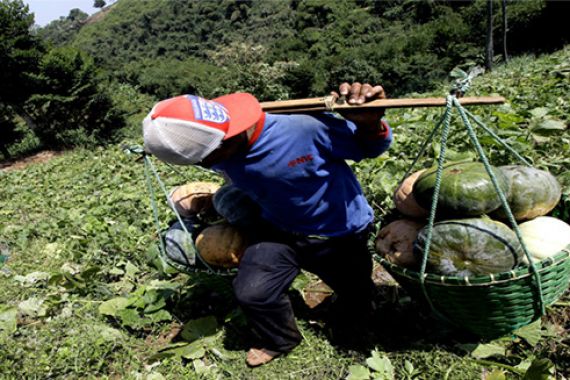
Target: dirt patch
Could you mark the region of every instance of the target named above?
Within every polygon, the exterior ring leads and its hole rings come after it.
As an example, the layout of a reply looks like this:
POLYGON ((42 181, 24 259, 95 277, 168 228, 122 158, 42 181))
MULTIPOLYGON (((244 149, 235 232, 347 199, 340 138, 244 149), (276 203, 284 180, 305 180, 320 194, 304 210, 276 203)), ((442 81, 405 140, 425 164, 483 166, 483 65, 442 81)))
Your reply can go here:
POLYGON ((112 8, 115 4, 110 5, 103 8, 98 12, 97 12, 86 19, 84 20, 83 25, 87 25, 101 21, 111 10, 112 8))
POLYGON ((15 160, 4 161, 0 163, 0 171, 6 171, 19 170, 23 169, 32 164, 42 163, 62 154, 61 152, 53 151, 43 151, 30 156, 15 160))

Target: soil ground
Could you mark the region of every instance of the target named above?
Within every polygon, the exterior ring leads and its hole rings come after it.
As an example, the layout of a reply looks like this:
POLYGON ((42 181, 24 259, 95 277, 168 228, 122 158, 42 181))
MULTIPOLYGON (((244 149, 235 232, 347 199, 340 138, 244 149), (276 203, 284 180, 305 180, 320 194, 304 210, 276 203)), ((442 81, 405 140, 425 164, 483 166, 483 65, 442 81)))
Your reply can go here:
POLYGON ((46 150, 34 154, 30 156, 22 158, 12 160, 0 161, 0 171, 4 171, 19 170, 23 169, 32 164, 41 163, 45 162, 56 156, 63 154, 57 151, 46 150))

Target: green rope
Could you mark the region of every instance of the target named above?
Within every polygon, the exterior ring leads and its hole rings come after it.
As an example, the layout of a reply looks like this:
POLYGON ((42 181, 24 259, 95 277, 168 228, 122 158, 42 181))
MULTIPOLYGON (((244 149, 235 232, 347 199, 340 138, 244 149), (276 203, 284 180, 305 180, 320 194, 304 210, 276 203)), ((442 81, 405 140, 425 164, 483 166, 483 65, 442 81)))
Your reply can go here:
POLYGON ((400 182, 399 185, 401 185, 406 178, 410 175, 415 165, 424 154, 427 149, 427 147, 432 141, 435 135, 439 129, 443 122, 447 114, 445 112, 430 133, 427 138, 422 145, 418 153, 400 182))
POLYGON ((533 165, 523 157, 507 143, 496 134, 482 122, 474 115, 467 110, 462 107, 463 111, 480 127, 486 131, 487 133, 497 141, 512 154, 520 161, 524 164, 528 166, 532 166, 533 165))
POLYGON ((430 134, 404 178, 408 176, 415 164, 424 153, 427 146, 432 139, 443 121, 443 129, 441 133, 440 154, 438 160, 434 190, 427 228, 426 242, 424 247, 419 279, 422 292, 432 311, 442 319, 449 321, 449 319, 436 309, 434 304, 430 297, 425 284, 427 263, 433 235, 433 228, 437 207, 446 152, 447 141, 449 133, 452 109, 457 108, 470 139, 476 150, 487 172, 500 199, 503 208, 527 258, 537 286, 539 306, 541 314, 545 314, 545 301, 544 301, 540 275, 523 240, 516 221, 510 209, 505 195, 499 186, 498 181, 481 146, 469 119, 471 117, 477 125, 498 141, 516 157, 525 164, 530 166, 530 163, 521 156, 483 123, 462 107, 454 92, 462 93, 470 87, 464 80, 460 86, 447 97, 446 109, 442 118, 430 134))
MULTIPOLYGON (((147 165, 152 171, 154 175, 156 180, 164 194, 167 199, 168 197, 168 192, 156 169, 154 165, 148 156, 149 155, 144 155, 145 165, 145 169, 147 165)), ((198 250, 195 248, 196 255, 198 258, 207 269, 213 273, 217 273, 201 256, 198 250)), ((174 208, 174 212, 176 217, 185 233, 191 236, 178 212, 174 208)), ((151 194, 151 198, 155 198, 154 191, 151 194)), ((152 203, 153 203, 155 207, 155 199, 152 199, 152 203)), ((189 261, 187 257, 185 257, 189 265, 190 265, 189 261)), ((149 173, 146 170, 145 173, 149 173)))
MULTIPOLYGON (((164 242, 161 235, 161 230, 156 199, 156 194, 152 182, 151 171, 155 178, 166 198, 168 198, 168 193, 165 184, 161 179, 156 168, 152 162, 149 154, 147 154, 141 146, 135 145, 130 146, 126 145, 121 147, 126 154, 137 154, 141 156, 136 160, 144 159, 144 165, 145 180, 150 197, 150 201, 154 219, 155 225, 159 239, 159 249, 162 257, 167 257, 164 242)), ((175 266, 176 269, 183 271, 189 274, 191 273, 204 272, 208 274, 213 274, 221 276, 233 276, 236 271, 232 269, 223 271, 221 270, 215 271, 202 257, 194 245, 194 249, 198 258, 206 268, 205 270, 197 268, 190 270, 181 270, 180 266, 175 266)), ((177 210, 173 209, 174 213, 184 232, 191 236, 191 235, 177 210)), ((192 266, 189 259, 183 251, 184 256, 189 268, 192 266)), ((183 174, 170 165, 167 165, 180 175, 183 174)), ((204 168, 207 172, 212 172, 211 170, 204 168)))
POLYGON ((433 228, 437 207, 437 203, 439 196, 443 167, 446 151, 447 139, 450 127, 451 114, 453 103, 454 95, 448 95, 446 101, 446 110, 444 114, 443 123, 444 126, 442 131, 441 138, 440 154, 438 160, 438 165, 436 173, 436 178, 434 191, 432 201, 427 229, 427 238, 423 253, 422 262, 420 272, 420 285, 422 292, 428 303, 432 311, 441 318, 450 321, 445 316, 436 309, 427 291, 425 284, 427 262, 433 233, 433 228))
POLYGON ((153 213, 154 220, 157 231, 157 235, 159 240, 159 248, 162 255, 166 257, 166 253, 163 239, 161 237, 161 231, 159 218, 158 213, 158 208, 156 202, 156 198, 153 186, 152 185, 151 178, 148 165, 146 163, 146 158, 145 161, 144 170, 145 176, 145 180, 150 197, 151 206, 153 213))
POLYGON ((471 140, 477 151, 481 160, 484 165, 486 170, 489 175, 502 204, 503 209, 507 215, 509 221, 522 247, 524 253, 528 260, 535 279, 539 295, 539 303, 541 314, 545 314, 545 309, 541 281, 540 276, 533 262, 533 260, 524 242, 516 221, 511 211, 506 198, 498 183, 498 181, 479 142, 466 114, 456 98, 453 101, 454 105, 458 110, 471 140))

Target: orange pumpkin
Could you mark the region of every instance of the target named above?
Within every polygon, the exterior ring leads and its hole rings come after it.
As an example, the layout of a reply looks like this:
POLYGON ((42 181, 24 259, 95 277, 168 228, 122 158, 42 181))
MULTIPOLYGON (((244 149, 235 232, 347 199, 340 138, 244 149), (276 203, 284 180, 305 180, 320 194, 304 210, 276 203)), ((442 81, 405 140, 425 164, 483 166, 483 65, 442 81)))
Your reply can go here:
POLYGON ((241 231, 227 223, 223 223, 205 228, 196 238, 195 245, 201 257, 209 264, 216 266, 227 268, 237 267, 244 252, 247 247, 247 243, 246 239, 241 231))
POLYGON ((213 195, 221 186, 212 182, 192 182, 185 185, 179 186, 173 189, 170 193, 168 198, 168 202, 172 209, 173 209, 179 213, 181 217, 186 217, 212 209, 212 199, 213 195))
POLYGON ((378 232, 375 244, 375 248, 378 253, 391 263, 405 267, 412 268, 418 265, 417 260, 413 253, 413 244, 419 232, 425 225, 412 220, 402 219, 392 222, 378 232))
POLYGON ((414 218, 424 218, 429 215, 428 210, 420 206, 417 202, 412 192, 414 184, 417 179, 426 169, 423 169, 412 174, 405 179, 395 191, 393 198, 395 205, 398 211, 407 216, 414 218))

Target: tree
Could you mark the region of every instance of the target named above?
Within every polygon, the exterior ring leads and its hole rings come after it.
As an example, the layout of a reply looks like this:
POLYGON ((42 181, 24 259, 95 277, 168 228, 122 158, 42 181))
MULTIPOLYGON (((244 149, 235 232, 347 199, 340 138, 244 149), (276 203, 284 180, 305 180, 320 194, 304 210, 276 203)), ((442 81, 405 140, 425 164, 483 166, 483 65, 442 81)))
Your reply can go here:
POLYGON ((508 31, 507 22, 507 0, 502 0, 502 21, 503 43, 503 61, 506 62, 508 61, 507 44, 507 29, 508 31))
POLYGON ((210 57, 222 70, 220 76, 213 81, 214 88, 213 93, 218 96, 228 93, 240 91, 254 94, 258 99, 265 100, 288 99, 291 90, 283 83, 289 71, 297 66, 297 63, 277 61, 271 64, 264 62, 263 58, 266 54, 266 48, 260 45, 255 46, 244 43, 233 43, 228 46, 210 52, 210 57))
POLYGON ((22 133, 16 129, 16 125, 14 122, 14 118, 15 116, 12 109, 0 103, 0 151, 5 159, 10 159, 11 156, 8 150, 8 146, 20 139, 22 135, 22 133))
POLYGON ((94 0, 94 2, 93 7, 98 8, 102 8, 106 6, 106 1, 104 0, 94 0))
POLYGON ((38 63, 43 52, 43 48, 40 41, 28 31, 34 23, 34 15, 29 13, 29 8, 19 0, 7 1, 0 1, 0 60, 2 67, 0 71, 0 103, 18 107, 28 98, 34 86, 31 75, 37 71, 38 63))
POLYGON ((493 0, 487 0, 487 23, 486 44, 485 65, 487 70, 492 70, 494 52, 493 49, 493 0))
POLYGON ((30 33, 30 29, 34 23, 34 17, 29 12, 29 8, 19 0, 4 1, 0 1, 0 61, 2 66, 0 72, 0 150, 5 158, 9 157, 8 146, 21 138, 22 134, 16 130, 14 119, 17 114, 23 118, 32 128, 35 124, 24 109, 24 104, 31 94, 35 87, 34 76, 38 69, 39 61, 44 49, 41 41, 30 33))
POLYGON ((38 35, 44 39, 58 46, 61 46, 71 41, 83 25, 85 20, 88 18, 88 14, 75 7, 69 13, 67 17, 61 17, 57 20, 51 22, 39 30, 38 35))
POLYGON ((51 49, 43 58, 40 65, 40 72, 36 79, 38 84, 37 93, 32 95, 26 105, 28 111, 39 126, 35 132, 45 146, 54 147, 64 147, 82 144, 91 144, 101 142, 111 136, 114 130, 122 127, 124 123, 113 106, 110 95, 99 82, 96 66, 92 58, 78 50, 68 47, 51 49))

